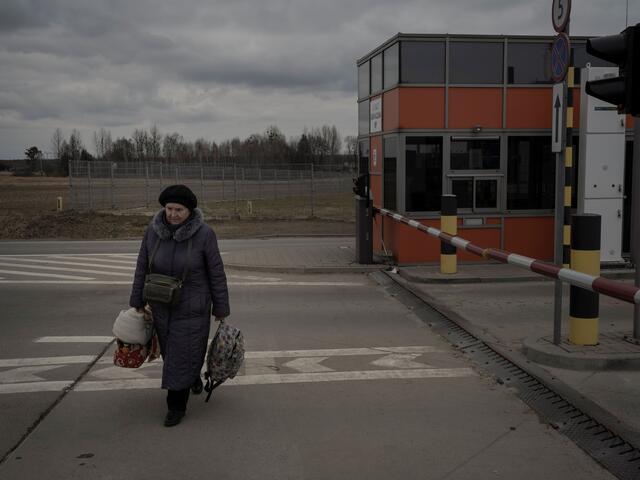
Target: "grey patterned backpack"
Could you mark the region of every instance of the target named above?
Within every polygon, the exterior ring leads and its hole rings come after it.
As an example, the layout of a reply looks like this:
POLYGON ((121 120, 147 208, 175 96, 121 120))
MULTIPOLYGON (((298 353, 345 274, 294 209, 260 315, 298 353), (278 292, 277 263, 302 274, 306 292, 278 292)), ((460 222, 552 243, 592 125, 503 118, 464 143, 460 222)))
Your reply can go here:
POLYGON ((208 349, 206 360, 206 370, 205 374, 206 384, 204 388, 208 393, 205 402, 208 402, 214 389, 216 388, 229 378, 234 378, 242 365, 244 358, 244 339, 240 330, 228 324, 223 320, 221 320, 215 335, 208 349))

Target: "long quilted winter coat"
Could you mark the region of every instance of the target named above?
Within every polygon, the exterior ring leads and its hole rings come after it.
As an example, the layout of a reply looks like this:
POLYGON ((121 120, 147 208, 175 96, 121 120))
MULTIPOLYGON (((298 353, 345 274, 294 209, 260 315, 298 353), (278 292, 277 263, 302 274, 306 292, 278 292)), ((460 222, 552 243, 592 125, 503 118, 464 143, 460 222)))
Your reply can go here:
POLYGON ((151 268, 151 272, 182 278, 187 256, 188 239, 192 238, 192 245, 188 275, 183 285, 179 303, 173 306, 151 303, 155 327, 158 334, 163 361, 162 389, 179 390, 190 388, 199 376, 205 357, 210 326, 210 316, 227 317, 230 312, 226 277, 214 231, 204 223, 202 212, 196 208, 185 222, 174 233, 164 221, 164 208, 156 214, 145 232, 139 252, 130 301, 132 307, 139 308, 144 305, 142 295, 145 276, 148 271, 150 258, 157 241, 161 240, 151 268))

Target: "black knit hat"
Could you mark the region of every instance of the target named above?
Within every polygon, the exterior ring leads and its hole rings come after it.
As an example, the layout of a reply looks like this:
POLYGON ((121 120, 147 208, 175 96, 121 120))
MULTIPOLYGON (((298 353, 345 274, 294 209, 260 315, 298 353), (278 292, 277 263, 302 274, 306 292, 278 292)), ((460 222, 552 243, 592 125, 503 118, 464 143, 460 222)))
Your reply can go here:
POLYGON ((197 198, 193 192, 185 185, 171 185, 164 189, 160 195, 158 200, 163 207, 168 203, 178 203, 191 210, 195 209, 197 206, 197 198))

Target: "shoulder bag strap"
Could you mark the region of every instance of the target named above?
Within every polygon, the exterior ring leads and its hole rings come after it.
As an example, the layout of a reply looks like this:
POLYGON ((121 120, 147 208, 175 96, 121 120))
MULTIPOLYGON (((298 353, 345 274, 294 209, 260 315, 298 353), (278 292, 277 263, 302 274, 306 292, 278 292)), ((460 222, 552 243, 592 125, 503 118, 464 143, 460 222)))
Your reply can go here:
POLYGON ((159 245, 161 241, 161 237, 160 239, 159 237, 155 245, 149 260, 148 271, 148 273, 151 273, 151 269, 153 262, 153 260, 155 256, 158 249, 159 245))
POLYGON ((184 283, 187 277, 190 267, 190 261, 192 246, 192 240, 190 237, 188 241, 187 257, 185 267, 183 272, 182 283, 184 283))

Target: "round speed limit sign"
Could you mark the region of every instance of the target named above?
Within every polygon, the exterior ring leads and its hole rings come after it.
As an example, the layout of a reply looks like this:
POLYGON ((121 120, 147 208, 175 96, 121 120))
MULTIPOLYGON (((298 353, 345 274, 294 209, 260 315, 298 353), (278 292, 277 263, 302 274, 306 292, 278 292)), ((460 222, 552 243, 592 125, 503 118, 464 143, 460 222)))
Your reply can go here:
POLYGON ((569 19, 571 7, 571 0, 553 0, 552 11, 552 20, 553 26, 556 32, 560 33, 564 32, 569 19))

